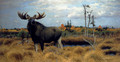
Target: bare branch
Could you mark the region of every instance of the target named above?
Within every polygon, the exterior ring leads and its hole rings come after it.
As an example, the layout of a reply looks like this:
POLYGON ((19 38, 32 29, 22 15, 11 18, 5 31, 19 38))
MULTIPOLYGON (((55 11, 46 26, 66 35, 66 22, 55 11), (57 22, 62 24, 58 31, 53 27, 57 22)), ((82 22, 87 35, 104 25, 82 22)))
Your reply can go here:
POLYGON ((84 41, 89 43, 93 49, 94 51, 95 49, 94 44, 93 44, 89 41, 84 38, 83 39, 84 41))

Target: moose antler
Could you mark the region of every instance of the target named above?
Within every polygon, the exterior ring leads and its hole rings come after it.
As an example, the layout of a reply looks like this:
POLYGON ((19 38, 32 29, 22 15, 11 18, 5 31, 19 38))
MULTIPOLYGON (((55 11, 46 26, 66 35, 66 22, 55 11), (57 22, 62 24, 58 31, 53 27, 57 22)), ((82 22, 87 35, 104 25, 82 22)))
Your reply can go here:
POLYGON ((22 19, 26 19, 25 20, 30 18, 30 17, 27 13, 26 11, 25 15, 23 11, 23 13, 18 12, 18 16, 22 19))
POLYGON ((37 11, 38 15, 36 16, 37 15, 32 16, 36 19, 40 19, 45 17, 46 16, 44 12, 41 14, 38 12, 37 11))

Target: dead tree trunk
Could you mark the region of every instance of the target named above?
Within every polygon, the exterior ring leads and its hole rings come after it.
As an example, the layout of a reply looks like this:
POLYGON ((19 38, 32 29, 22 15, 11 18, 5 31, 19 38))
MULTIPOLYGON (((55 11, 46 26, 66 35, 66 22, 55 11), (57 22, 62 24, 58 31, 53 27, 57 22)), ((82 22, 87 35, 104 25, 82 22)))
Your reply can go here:
POLYGON ((84 9, 84 13, 85 21, 85 34, 84 34, 86 37, 86 5, 83 5, 84 9))
POLYGON ((88 23, 87 34, 87 38, 88 36, 89 25, 91 21, 91 14, 93 10, 92 9, 89 15, 88 14, 89 19, 88 23))
POLYGON ((93 38, 94 36, 94 25, 95 27, 94 20, 94 16, 93 14, 92 18, 93 30, 93 38))
POLYGON ((93 37, 94 41, 93 42, 90 40, 86 40, 88 39, 83 38, 83 40, 89 43, 93 49, 94 51, 95 49, 96 37, 95 38, 94 31, 94 25, 95 27, 94 20, 94 16, 92 16, 92 23, 91 23, 93 26, 93 37))
POLYGON ((93 29, 93 33, 94 43, 93 43, 95 46, 96 38, 96 37, 94 33, 94 27, 95 25, 94 16, 93 14, 92 19, 93 29))

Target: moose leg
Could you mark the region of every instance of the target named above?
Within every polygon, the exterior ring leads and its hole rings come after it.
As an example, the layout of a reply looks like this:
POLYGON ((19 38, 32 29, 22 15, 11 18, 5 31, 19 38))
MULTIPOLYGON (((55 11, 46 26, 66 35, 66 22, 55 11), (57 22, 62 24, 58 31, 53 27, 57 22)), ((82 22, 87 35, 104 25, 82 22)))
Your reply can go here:
POLYGON ((55 45, 58 49, 60 47, 57 40, 56 42, 55 40, 54 47, 55 45))
POLYGON ((58 40, 58 45, 61 46, 59 47, 63 49, 63 46, 61 42, 61 36, 58 40))
POLYGON ((35 43, 34 45, 35 49, 36 53, 38 49, 38 43, 35 43))
POLYGON ((54 47, 55 45, 58 49, 60 47, 58 43, 58 40, 55 40, 54 43, 54 47))
POLYGON ((44 48, 44 42, 40 42, 41 49, 43 52, 44 48))

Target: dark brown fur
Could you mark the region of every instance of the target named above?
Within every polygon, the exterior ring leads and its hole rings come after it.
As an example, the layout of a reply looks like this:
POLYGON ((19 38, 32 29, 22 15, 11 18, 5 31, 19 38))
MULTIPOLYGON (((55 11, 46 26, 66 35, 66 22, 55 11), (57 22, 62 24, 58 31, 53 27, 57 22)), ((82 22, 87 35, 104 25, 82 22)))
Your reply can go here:
MULTIPOLYGON (((26 19, 24 20, 28 19, 27 30, 28 28, 29 33, 31 36, 34 43, 35 49, 37 52, 37 46, 39 42, 42 50, 43 52, 44 48, 44 43, 51 43, 49 42, 54 41, 56 45, 58 43, 59 44, 58 47, 59 45, 62 49, 61 38, 62 31, 61 30, 55 27, 47 27, 40 23, 36 21, 35 22, 35 16, 31 17, 25 13, 25 15, 22 15, 22 14, 18 12, 18 14, 21 19, 26 19), (26 15, 29 17, 24 16, 26 15)), ((43 17, 43 15, 39 15, 39 17, 37 18, 36 19, 40 18, 38 19, 42 19, 40 17, 43 17)))

